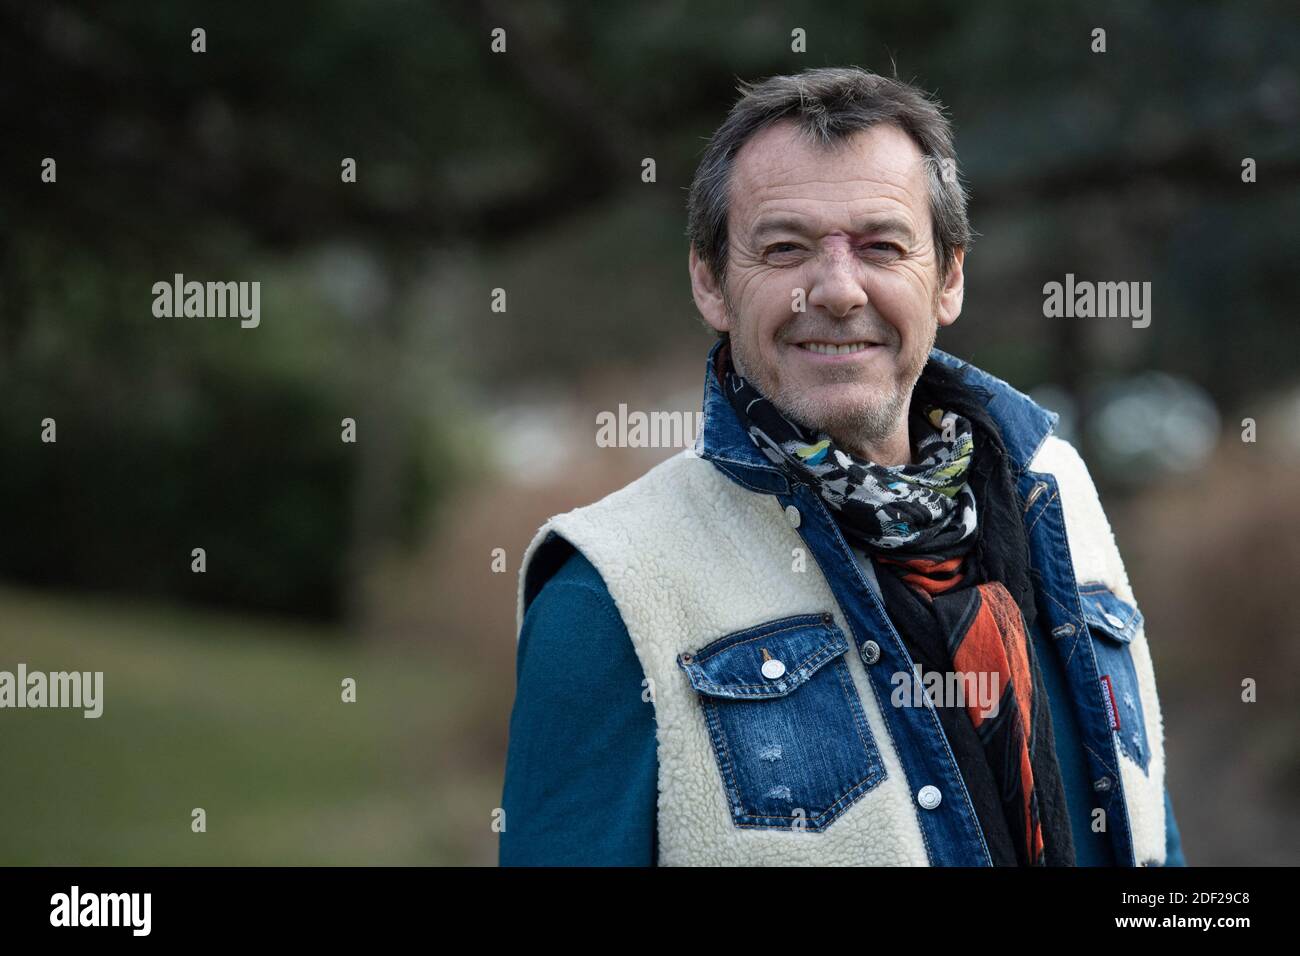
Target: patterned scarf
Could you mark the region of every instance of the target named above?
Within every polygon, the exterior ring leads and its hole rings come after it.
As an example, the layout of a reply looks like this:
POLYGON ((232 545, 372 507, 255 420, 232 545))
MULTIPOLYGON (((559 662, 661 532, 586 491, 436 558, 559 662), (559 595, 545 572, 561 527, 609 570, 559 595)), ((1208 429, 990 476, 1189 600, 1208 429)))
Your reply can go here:
POLYGON ((914 464, 881 466, 844 451, 826 432, 813 433, 788 419, 735 370, 728 346, 719 353, 720 382, 734 410, 760 452, 820 493, 850 544, 872 555, 887 573, 878 575, 889 612, 920 671, 968 675, 965 688, 993 687, 998 701, 935 699, 933 704, 960 766, 995 865, 1074 865, 1074 854, 1047 698, 1029 633, 1034 611, 1026 540, 1000 434, 984 408, 963 397, 963 386, 953 373, 929 362, 913 394, 909 422, 914 464), (987 513, 981 522, 976 500, 987 513))
POLYGON ((973 542, 977 526, 976 500, 966 480, 974 449, 972 426, 964 416, 935 407, 925 407, 924 416, 931 429, 916 444, 916 464, 887 466, 865 461, 843 450, 824 432, 814 435, 787 419, 750 383, 731 368, 725 387, 729 400, 747 426, 749 437, 770 460, 802 476, 819 494, 837 516, 847 535, 862 548, 894 553, 924 553, 939 559, 964 554, 973 542))

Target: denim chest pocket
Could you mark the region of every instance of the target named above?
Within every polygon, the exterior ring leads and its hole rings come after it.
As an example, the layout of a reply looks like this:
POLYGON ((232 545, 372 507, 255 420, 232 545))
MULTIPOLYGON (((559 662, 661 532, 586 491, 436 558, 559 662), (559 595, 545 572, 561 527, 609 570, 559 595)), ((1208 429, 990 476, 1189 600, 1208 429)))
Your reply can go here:
POLYGON ((885 771, 844 656, 850 643, 828 612, 786 617, 727 635, 698 650, 678 655, 678 663, 699 696, 735 826, 745 828, 824 830, 856 800, 884 780, 885 771))
POLYGON ((1096 656, 1103 697, 1113 733, 1117 734, 1120 748, 1146 772, 1149 764, 1150 752, 1136 671, 1130 645, 1143 625, 1143 617, 1139 609, 1120 598, 1105 584, 1088 582, 1079 588, 1084 615, 1096 656))

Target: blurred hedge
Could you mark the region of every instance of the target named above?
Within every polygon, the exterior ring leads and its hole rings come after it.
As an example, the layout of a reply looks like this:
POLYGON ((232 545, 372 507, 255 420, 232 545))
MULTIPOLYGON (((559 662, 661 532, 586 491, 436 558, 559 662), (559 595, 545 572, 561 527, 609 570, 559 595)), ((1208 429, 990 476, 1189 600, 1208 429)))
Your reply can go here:
MULTIPOLYGON (((343 613, 350 585, 348 563, 357 542, 353 515, 365 421, 359 423, 359 444, 341 442, 340 420, 349 413, 345 399, 325 385, 211 362, 194 370, 184 408, 157 403, 139 413, 122 414, 120 405, 81 398, 67 380, 51 374, 22 382, 0 408, 0 445, 11 451, 0 474, 0 494, 7 516, 0 540, 0 576, 25 583, 129 591, 327 619, 343 613), (41 443, 41 420, 56 419, 57 442, 41 443), (206 550, 206 573, 193 573, 191 553, 196 546, 206 550)), ((434 449, 415 418, 401 446, 400 482, 390 492, 407 544, 450 478, 431 466, 426 448, 434 449)))

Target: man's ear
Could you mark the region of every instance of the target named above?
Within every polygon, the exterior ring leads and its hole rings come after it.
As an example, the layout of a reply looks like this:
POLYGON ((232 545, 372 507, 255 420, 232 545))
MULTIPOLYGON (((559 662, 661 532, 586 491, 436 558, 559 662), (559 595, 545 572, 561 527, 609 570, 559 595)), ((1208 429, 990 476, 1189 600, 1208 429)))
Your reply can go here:
POLYGON ((711 270, 698 255, 693 243, 689 249, 688 264, 690 274, 693 298, 702 317, 714 330, 721 332, 731 332, 731 325, 722 290, 714 278, 711 270))
POLYGON ((939 326, 948 326, 955 322, 960 314, 963 302, 964 288, 964 274, 963 270, 965 249, 959 246, 954 252, 947 277, 942 288, 938 290, 936 305, 936 317, 939 326))

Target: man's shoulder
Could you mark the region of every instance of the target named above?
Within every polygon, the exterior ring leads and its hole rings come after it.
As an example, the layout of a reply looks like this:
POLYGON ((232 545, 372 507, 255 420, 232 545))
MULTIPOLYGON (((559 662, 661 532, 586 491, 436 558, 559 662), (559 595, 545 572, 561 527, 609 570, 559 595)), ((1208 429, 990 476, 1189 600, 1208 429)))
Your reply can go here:
POLYGON ((667 516, 698 511, 728 492, 733 483, 711 463, 691 449, 686 449, 659 463, 637 478, 597 500, 552 517, 549 521, 558 525, 577 522, 634 523, 663 520, 667 516))
POLYGON ((972 388, 981 395, 986 404, 987 411, 997 426, 1004 443, 1018 464, 1027 462, 1042 451, 1046 440, 1052 433, 1059 421, 1059 414, 1041 405, 1030 396, 1003 379, 967 360, 935 347, 931 349, 930 362, 934 365, 946 369, 949 375, 957 375, 964 387, 972 388))
POLYGON ((1031 471, 1049 473, 1073 484, 1081 484, 1086 481, 1087 486, 1095 490, 1089 471, 1082 457, 1073 444, 1055 434, 1048 434, 1028 465, 1031 471))
POLYGON ((1088 517, 1100 516, 1104 521, 1105 515, 1098 491, 1086 462, 1073 444, 1057 435, 1049 433, 1027 466, 1031 472, 1051 475, 1054 479, 1064 507, 1087 513, 1088 517))
POLYGON ((575 593, 586 592, 602 599, 608 599, 608 590, 598 571, 580 550, 565 542, 562 547, 562 555, 559 560, 558 567, 550 577, 543 590, 555 592, 563 590, 575 593))
POLYGON ((1133 599, 1130 583, 1112 527, 1088 467, 1078 450, 1068 441, 1056 435, 1048 435, 1030 463, 1030 470, 1040 474, 1049 474, 1054 478, 1069 542, 1071 560, 1080 582, 1103 582, 1122 598, 1132 603, 1133 599))
POLYGON ((530 602, 524 621, 524 637, 532 629, 559 635, 550 639, 550 643, 562 643, 570 650, 576 649, 577 642, 590 642, 594 636, 596 646, 602 646, 606 631, 626 634, 624 624, 606 584, 597 569, 580 550, 559 537, 550 542, 556 552, 551 571, 539 582, 535 599, 530 602), (582 628, 572 628, 573 620, 582 620, 582 628))
POLYGON ((663 488, 711 479, 716 469, 693 448, 688 447, 659 462, 643 474, 588 506, 603 505, 607 507, 617 506, 647 491, 656 492, 663 488))
POLYGON ((709 462, 688 449, 667 458, 636 479, 593 502, 552 516, 538 529, 526 549, 520 569, 519 624, 542 585, 552 577, 575 549, 600 572, 615 573, 625 564, 659 562, 660 553, 693 549, 704 527, 735 512, 727 498, 730 481, 709 462))

